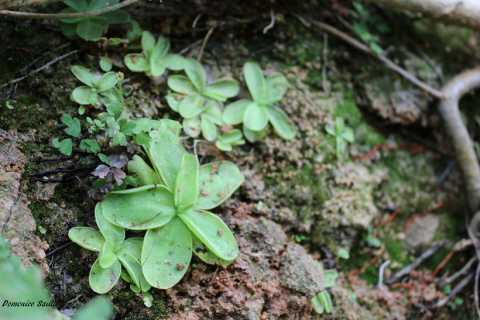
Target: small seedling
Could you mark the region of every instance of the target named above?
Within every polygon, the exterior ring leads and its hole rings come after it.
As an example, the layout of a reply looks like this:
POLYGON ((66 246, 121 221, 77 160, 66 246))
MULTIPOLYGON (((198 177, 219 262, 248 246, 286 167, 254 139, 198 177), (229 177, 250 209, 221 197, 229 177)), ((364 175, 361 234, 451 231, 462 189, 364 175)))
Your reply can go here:
POLYGON ((244 65, 243 72, 246 83, 253 101, 248 99, 242 99, 226 106, 223 116, 225 123, 232 125, 243 123, 245 136, 250 141, 254 141, 263 136, 269 123, 271 123, 276 133, 281 137, 288 140, 292 139, 295 135, 295 131, 294 127, 284 112, 276 105, 283 97, 287 89, 288 83, 285 77, 280 74, 276 74, 265 77, 259 65, 253 62, 248 62, 244 65))
POLYGON ((55 138, 52 140, 52 144, 54 148, 55 148, 61 153, 67 156, 71 156, 73 148, 73 143, 72 139, 68 138, 61 140, 57 139, 59 138, 55 138))
POLYGON ((218 149, 228 152, 228 151, 232 151, 233 147, 239 145, 243 145, 245 142, 241 131, 237 129, 233 129, 219 136, 215 144, 216 145, 218 149))
MULTIPOLYGON (((129 16, 125 11, 119 10, 96 16, 88 16, 62 19, 61 30, 68 37, 73 37, 76 35, 87 41, 97 41, 107 32, 110 25, 115 24, 129 23, 131 20, 129 16)), ((69 7, 62 11, 65 13, 84 13, 92 11, 96 11, 109 6, 117 4, 120 0, 111 0, 107 1, 103 0, 64 0, 63 2, 69 7)))
POLYGON ((207 81, 207 74, 203 66, 196 60, 190 59, 185 61, 185 68, 186 76, 182 75, 174 75, 169 77, 168 82, 168 86, 174 93, 169 94, 166 98, 167 102, 171 109, 181 114, 184 119, 183 125, 187 134, 193 137, 197 137, 201 132, 204 138, 210 141, 216 140, 219 134, 217 126, 223 124, 222 115, 222 104, 228 99, 237 95, 239 91, 239 86, 236 80, 230 79, 222 79, 214 81, 207 81))
POLYGON ((330 294, 326 289, 333 287, 338 277, 338 272, 333 269, 329 270, 324 270, 324 285, 325 289, 316 294, 311 300, 312 305, 316 313, 319 314, 327 313, 328 314, 332 313, 333 309, 333 305, 330 294))
POLYGON ((326 125, 326 132, 335 138, 336 153, 337 159, 342 159, 346 152, 348 143, 353 143, 355 139, 353 129, 345 125, 344 119, 338 116, 335 120, 335 125, 326 125))
POLYGON ((163 37, 159 37, 156 41, 153 35, 147 31, 143 31, 141 39, 142 53, 134 53, 126 55, 124 59, 124 63, 129 70, 135 72, 143 72, 152 77, 160 77, 167 69, 176 70, 181 70, 184 65, 184 58, 177 54, 169 54, 170 44, 169 40, 163 37))
POLYGON ((140 262, 143 238, 131 238, 125 239, 125 230, 108 222, 105 218, 102 211, 101 202, 95 207, 95 218, 99 231, 89 227, 75 227, 69 230, 68 236, 72 241, 85 248, 99 253, 98 257, 91 268, 89 278, 89 284, 93 291, 100 294, 104 294, 111 290, 117 283, 122 273, 122 266, 126 271, 122 278, 131 284, 131 289, 135 292, 148 292, 151 286, 147 282, 143 276, 140 262))
POLYGON ((96 73, 92 72, 86 68, 78 65, 71 66, 71 71, 77 79, 86 85, 75 88, 71 94, 71 99, 75 102, 81 105, 99 105, 101 102, 107 105, 111 105, 115 102, 120 102, 119 99, 113 90, 120 80, 118 76, 115 72, 108 72, 104 74, 96 73))
POLYGON ((333 305, 329 291, 323 290, 313 297, 311 300, 312 305, 314 309, 317 314, 322 314, 326 313, 328 314, 332 313, 333 309, 333 305))
POLYGON ((66 125, 66 127, 64 130, 67 135, 77 138, 80 137, 81 131, 81 127, 80 120, 77 118, 71 117, 71 116, 67 114, 63 114, 61 120, 64 125, 66 125))

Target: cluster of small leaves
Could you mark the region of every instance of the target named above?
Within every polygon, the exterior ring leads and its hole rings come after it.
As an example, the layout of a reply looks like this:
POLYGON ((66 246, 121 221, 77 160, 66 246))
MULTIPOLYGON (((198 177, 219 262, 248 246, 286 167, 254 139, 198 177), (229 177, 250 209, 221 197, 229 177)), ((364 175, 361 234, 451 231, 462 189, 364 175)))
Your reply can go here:
POLYGON ((356 18, 353 24, 353 30, 370 48, 375 54, 380 55, 384 52, 380 44, 380 38, 376 35, 371 32, 372 28, 381 33, 385 33, 389 31, 389 26, 369 13, 365 6, 358 2, 354 2, 353 5, 354 9, 354 13, 353 13, 356 18))
POLYGON ((160 121, 144 118, 129 119, 124 113, 125 107, 124 93, 122 86, 122 73, 110 71, 113 65, 108 57, 102 57, 100 64, 102 70, 107 72, 94 72, 84 67, 76 65, 72 66, 71 70, 75 77, 84 84, 72 90, 71 100, 79 104, 78 114, 85 118, 82 120, 67 114, 62 115, 61 121, 66 127, 64 131, 69 137, 64 139, 54 138, 51 144, 63 154, 70 156, 74 147, 74 139, 79 139, 79 149, 84 152, 98 155, 101 161, 108 164, 107 157, 101 153, 104 144, 108 142, 108 147, 125 146, 132 141, 139 144, 148 132, 160 126, 160 121), (82 139, 82 122, 84 125, 83 136, 89 136, 82 139))
POLYGON ((96 205, 95 213, 96 221, 99 231, 88 227, 74 227, 69 232, 70 239, 85 248, 100 253, 91 270, 89 280, 91 288, 98 293, 107 293, 121 278, 130 284, 132 291, 146 295, 150 287, 163 289, 170 288, 180 281, 188 269, 193 253, 206 263, 227 266, 238 256, 239 250, 233 233, 219 217, 209 211, 224 202, 240 185, 244 179, 238 168, 233 163, 226 161, 219 161, 199 166, 198 158, 184 149, 179 139, 180 123, 175 128, 169 120, 161 120, 163 126, 150 132, 142 145, 151 165, 141 157, 136 154, 128 164, 128 170, 135 184, 132 188, 115 190, 109 193, 104 200, 96 205), (144 237, 125 238, 125 230, 146 231, 144 237))
POLYGON ((170 44, 169 40, 163 37, 159 37, 156 41, 154 36, 149 31, 143 31, 141 41, 142 53, 137 53, 127 54, 124 59, 125 66, 131 71, 136 72, 143 72, 152 77, 160 77, 167 69, 176 70, 180 70, 183 68, 184 58, 179 55, 169 53, 170 48, 170 44))
POLYGON ((325 289, 316 294, 311 300, 313 308, 317 314, 322 314, 326 313, 328 314, 332 313, 333 309, 333 305, 331 297, 329 291, 326 289, 333 287, 338 277, 337 271, 332 269, 333 270, 327 270, 324 272, 325 282, 325 289))
POLYGON ((334 125, 330 124, 326 126, 326 132, 335 139, 336 155, 337 159, 344 159, 346 152, 348 143, 353 143, 355 139, 353 129, 347 126, 343 118, 341 117, 336 117, 334 125))
MULTIPOLYGON (((0 271, 3 278, 0 284, 0 296, 4 304, 6 301, 15 302, 32 302, 36 304, 40 301, 47 303, 52 299, 44 284, 39 270, 37 266, 32 266, 25 268, 21 263, 19 258, 11 254, 8 243, 4 238, 0 237, 0 271)), ((0 310, 0 319, 19 320, 47 320, 56 319, 60 320, 65 318, 59 312, 50 307, 13 307, 3 306, 0 310)), ((73 316, 73 320, 79 320, 96 319, 103 320, 110 319, 112 314, 112 309, 111 305, 106 298, 100 297, 94 299, 84 306, 73 316)))
POLYGON ((247 63, 244 68, 244 77, 253 100, 243 99, 230 104, 224 109, 224 103, 229 99, 238 95, 240 90, 238 82, 232 79, 211 79, 202 64, 195 60, 169 53, 170 45, 169 40, 161 36, 156 40, 150 32, 144 30, 141 40, 142 53, 130 53, 124 57, 124 65, 133 72, 143 72, 151 77, 161 77, 166 70, 179 71, 183 70, 185 75, 179 74, 171 75, 168 79, 168 86, 171 91, 166 97, 167 103, 172 110, 179 113, 183 119, 183 128, 187 135, 195 138, 201 134, 206 140, 214 142, 219 149, 226 151, 231 151, 233 146, 245 144, 241 131, 231 126, 243 123, 243 133, 248 140, 252 142, 257 140, 266 134, 268 122, 272 124, 276 132, 284 139, 292 139, 295 134, 295 130, 285 114, 277 105, 283 97, 288 87, 288 82, 281 74, 274 74, 266 78, 258 64, 251 62, 247 63))
POLYGON ((243 133, 248 141, 253 142, 265 136, 269 123, 271 123, 276 133, 283 138, 289 140, 295 136, 295 129, 283 111, 276 105, 283 97, 288 87, 288 82, 282 75, 276 74, 266 77, 257 63, 247 62, 243 68, 245 80, 252 99, 242 99, 229 104, 223 109, 223 104, 230 98, 237 96, 240 88, 237 81, 231 79, 209 80, 206 71, 198 61, 186 58, 184 68, 186 75, 174 75, 169 77, 168 86, 173 92, 166 97, 169 106, 173 110, 181 114, 184 119, 183 124, 185 132, 192 137, 197 137, 201 132, 204 138, 209 141, 215 141, 218 148, 225 151, 230 151, 234 145, 240 145, 244 143, 242 131, 231 127, 243 123, 243 133))
MULTIPOLYGON (((87 16, 61 19, 61 29, 65 36, 70 37, 77 36, 86 41, 97 41, 101 39, 103 35, 107 32, 110 25, 128 23, 132 24, 132 29, 138 28, 138 24, 123 10, 115 10, 117 11, 108 12, 104 14, 95 16, 87 16)), ((68 7, 61 12, 68 13, 86 13, 99 10, 119 3, 119 0, 64 0, 63 2, 68 7)))

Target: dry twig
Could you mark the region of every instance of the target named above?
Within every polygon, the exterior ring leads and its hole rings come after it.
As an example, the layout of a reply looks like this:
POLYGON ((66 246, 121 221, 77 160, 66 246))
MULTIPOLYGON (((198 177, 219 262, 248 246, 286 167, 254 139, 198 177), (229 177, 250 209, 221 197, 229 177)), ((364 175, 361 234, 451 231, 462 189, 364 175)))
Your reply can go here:
POLYGON ((86 12, 74 13, 37 13, 18 11, 4 10, 0 10, 0 15, 13 17, 17 18, 38 19, 62 19, 71 18, 88 17, 92 17, 97 16, 120 9, 133 4, 140 0, 126 0, 122 2, 111 6, 100 9, 86 12))
POLYGON ((443 96, 442 92, 432 87, 426 83, 422 81, 406 70, 402 68, 396 64, 390 59, 383 55, 379 55, 372 51, 369 47, 345 33, 330 25, 320 21, 308 20, 301 16, 295 15, 300 22, 310 29, 312 25, 318 28, 331 34, 343 40, 351 45, 355 48, 376 58, 386 65, 386 66, 400 75, 405 79, 423 90, 433 96, 437 98, 441 99, 443 96))

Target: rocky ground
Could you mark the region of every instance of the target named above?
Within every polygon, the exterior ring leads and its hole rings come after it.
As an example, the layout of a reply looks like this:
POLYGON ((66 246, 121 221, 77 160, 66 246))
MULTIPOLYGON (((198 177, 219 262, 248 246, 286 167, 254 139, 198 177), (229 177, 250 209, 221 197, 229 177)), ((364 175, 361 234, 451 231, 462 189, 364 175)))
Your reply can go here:
MULTIPOLYGON (((214 156, 231 159, 237 163, 246 177, 245 183, 229 202, 216 210, 234 231, 240 246, 241 256, 227 269, 211 267, 195 259, 189 272, 179 285, 166 291, 154 290, 154 305, 149 309, 124 285, 119 285, 110 293, 119 319, 316 319, 309 299, 324 287, 323 269, 335 269, 341 274, 332 291, 334 314, 321 316, 327 319, 395 319, 448 318, 460 307, 466 319, 470 319, 472 291, 465 291, 462 303, 452 304, 438 311, 430 307, 448 293, 434 284, 435 270, 454 244, 465 236, 461 182, 431 99, 370 59, 361 55, 338 40, 305 28, 292 16, 282 15, 271 32, 262 35, 263 21, 227 27, 214 33, 206 48, 203 61, 213 74, 232 75, 240 80, 242 64, 249 59, 256 59, 265 68, 284 72, 291 85, 282 105, 300 132, 295 140, 287 142, 271 134, 263 141, 239 147, 231 154, 220 153, 215 147, 206 143, 197 144, 202 161, 214 156), (383 275, 386 280, 396 271, 409 264, 438 240, 447 240, 448 244, 406 279, 390 286, 378 285, 380 264, 390 261, 383 275), (342 116, 354 130, 356 139, 342 159, 336 157, 334 142, 324 128, 342 116)), ((81 154, 63 159, 50 145, 52 137, 60 134, 59 119, 61 114, 75 109, 68 97, 76 82, 68 69, 71 64, 94 65, 103 49, 78 43, 67 43, 51 25, 33 23, 19 24, 2 21, 0 40, 7 45, 0 53, 0 82, 10 81, 18 70, 40 56, 37 65, 70 50, 81 49, 78 53, 15 85, 4 88, 1 95, 13 101, 13 109, 0 106, 0 218, 3 235, 10 240, 14 251, 24 262, 40 264, 58 308, 67 315, 94 295, 88 286, 88 272, 94 256, 67 241, 67 232, 71 226, 92 224, 94 200, 87 195, 93 179, 89 175, 93 160, 81 154), (42 32, 32 43, 28 35, 32 27, 42 32)), ((410 25, 412 38, 420 39, 414 48, 400 36, 386 35, 384 47, 392 48, 397 61, 436 87, 466 65, 457 62, 476 55, 467 49, 476 39, 469 34, 450 43, 449 28, 433 31, 428 22, 410 25), (450 49, 439 52, 438 46, 450 49)), ((138 75, 130 75, 128 84, 134 91, 127 99, 132 114, 157 118, 170 113, 159 87, 138 75)), ((168 33, 172 26, 191 25, 191 17, 179 17, 152 25, 151 31, 168 33)), ((201 37, 195 34, 182 35, 170 30, 170 36, 177 52, 201 37)), ((468 251, 440 271, 444 275, 452 273, 470 258, 468 251)), ((187 54, 196 54, 199 45, 190 48, 187 54)), ((109 52, 112 57, 121 58, 123 52, 109 52)), ((472 121, 469 126, 478 133, 478 123, 472 121)), ((395 17, 379 15, 389 22, 395 17)))

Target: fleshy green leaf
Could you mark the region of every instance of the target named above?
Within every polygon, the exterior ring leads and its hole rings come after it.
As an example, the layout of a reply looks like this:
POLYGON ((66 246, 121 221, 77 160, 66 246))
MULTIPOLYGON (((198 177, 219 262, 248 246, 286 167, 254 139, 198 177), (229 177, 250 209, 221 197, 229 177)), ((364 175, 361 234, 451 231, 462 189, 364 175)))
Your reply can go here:
POLYGON ((286 114, 282 110, 275 107, 271 107, 267 109, 269 119, 274 128, 276 133, 281 137, 286 140, 290 140, 294 138, 296 133, 293 124, 289 120, 286 114))
POLYGON ((95 297, 91 300, 77 312, 75 314, 72 319, 75 320, 89 320, 94 319, 103 320, 112 319, 113 312, 111 304, 107 298, 102 296, 95 297))
POLYGON ((82 66, 78 65, 75 65, 70 68, 71 71, 77 79, 86 85, 90 87, 93 86, 93 85, 96 80, 96 75, 93 73, 88 69, 82 66))
POLYGON ((177 112, 179 112, 179 102, 180 104, 179 98, 181 97, 180 95, 172 94, 168 94, 165 98, 169 107, 174 111, 177 112))
POLYGON ((100 266, 101 267, 105 269, 111 267, 114 263, 118 261, 117 257, 115 253, 113 244, 109 242, 106 241, 103 246, 101 251, 100 252, 98 259, 100 266))
POLYGON ((119 257, 123 256, 124 255, 129 255, 131 256, 140 263, 141 261, 141 254, 143 243, 143 238, 137 237, 132 237, 125 240, 122 245, 119 252, 118 253, 119 257))
POLYGON ((245 112, 247 108, 250 104, 255 104, 250 100, 246 99, 242 99, 237 101, 236 101, 226 106, 223 115, 223 119, 227 124, 234 125, 239 124, 243 122, 245 112))
POLYGON ((72 139, 68 138, 64 139, 60 141, 58 138, 54 138, 52 141, 52 145, 57 149, 63 154, 67 156, 71 156, 72 152, 73 144, 72 139))
POLYGON ((199 136, 201 129, 201 122, 200 117, 196 117, 188 119, 184 119, 182 123, 183 127, 184 130, 187 135, 193 138, 197 138, 199 136))
POLYGON ((61 119, 63 123, 68 127, 64 129, 64 130, 66 134, 70 135, 70 136, 78 138, 80 136, 81 132, 81 127, 80 120, 77 118, 71 117, 71 116, 67 114, 63 114, 61 119))
POLYGON ((178 54, 169 54, 164 57, 165 64, 169 70, 179 71, 184 69, 186 64, 185 58, 178 54))
POLYGON ((193 243, 193 252, 204 262, 208 264, 215 265, 219 265, 225 268, 233 262, 229 261, 223 260, 219 258, 212 253, 194 236, 192 237, 193 243))
POLYGON ((162 183, 160 178, 154 170, 138 155, 134 155, 131 161, 128 162, 128 169, 129 173, 134 174, 138 178, 140 183, 143 185, 159 184, 162 183))
POLYGON ((210 121, 208 117, 202 116, 201 121, 201 128, 202 134, 205 139, 209 141, 215 141, 218 135, 218 130, 216 125, 211 121, 210 121))
POLYGON ((89 227, 74 227, 69 230, 68 235, 71 241, 72 241, 84 248, 93 251, 101 252, 100 251, 103 246, 104 241, 105 242, 104 238, 101 233, 94 229, 89 227))
POLYGON ((219 140, 216 141, 215 144, 217 148, 223 151, 228 152, 232 151, 233 149, 232 145, 223 141, 219 139, 219 140))
POLYGON ((258 103, 263 102, 265 99, 267 88, 267 84, 263 72, 258 64, 254 62, 247 62, 244 66, 243 71, 246 83, 250 93, 254 101, 258 103))
POLYGON ((143 51, 147 54, 151 54, 150 53, 153 49, 155 45, 155 39, 153 35, 148 31, 144 31, 142 34, 141 43, 143 51))
POLYGON ((133 237, 135 238, 130 238, 125 241, 118 255, 119 260, 127 271, 132 281, 144 292, 148 291, 150 288, 150 286, 146 280, 143 275, 141 264, 141 253, 143 245, 143 238, 133 237))
POLYGON ((102 202, 96 204, 95 211, 95 217, 96 223, 102 235, 108 243, 112 244, 112 249, 115 250, 120 247, 123 242, 125 238, 125 230, 109 222, 104 216, 103 211, 102 202))
POLYGON ((251 103, 246 109, 244 116, 243 122, 245 126, 249 129, 253 131, 261 131, 267 126, 268 122, 268 115, 265 107, 262 107, 255 103, 251 103))
POLYGON ((107 56, 102 56, 100 59, 99 64, 102 71, 107 72, 111 71, 112 67, 112 63, 111 59, 107 56))
POLYGON ((333 306, 329 292, 325 290, 323 290, 313 297, 311 300, 312 305, 314 309, 317 314, 330 313, 333 311, 333 306))
POLYGON ((173 75, 168 78, 168 85, 170 89, 178 93, 189 95, 194 94, 196 91, 195 87, 192 84, 188 78, 182 75, 173 75))
POLYGON ((132 282, 144 292, 148 291, 151 287, 144 277, 142 270, 142 267, 139 262, 130 255, 125 255, 119 256, 119 260, 127 272, 132 282))
POLYGON ((144 185, 139 187, 128 189, 118 190, 114 190, 109 193, 111 194, 127 194, 138 193, 144 191, 151 190, 156 188, 160 186, 153 184, 149 184, 151 185, 144 185))
POLYGON ((218 161, 210 163, 201 166, 199 175, 200 187, 200 191, 199 198, 195 207, 198 209, 210 210, 216 207, 222 203, 232 195, 239 187, 243 183, 244 178, 238 167, 234 163, 227 161, 218 161))
POLYGON ((201 115, 202 118, 206 118, 211 122, 218 125, 223 125, 224 123, 222 118, 222 114, 221 103, 218 102, 213 100, 209 100, 206 104, 206 109, 201 115))
POLYGON ((180 219, 174 218, 168 224, 161 228, 148 230, 145 236, 142 252, 142 267, 143 273, 148 283, 154 287, 161 289, 167 289, 172 287, 181 280, 188 269, 190 263, 192 252, 192 237, 190 232, 180 219))
POLYGON ((97 259, 92 266, 90 271, 89 278, 89 284, 93 291, 99 294, 104 294, 111 290, 115 286, 119 279, 121 272, 121 265, 119 261, 117 261, 109 268, 105 269, 100 266, 99 259, 97 259))
POLYGON ((144 55, 142 54, 129 54, 124 57, 124 62, 127 67, 130 71, 137 72, 144 72, 150 69, 147 61, 144 55))
POLYGON ((267 85, 267 99, 269 103, 273 103, 277 102, 281 100, 285 94, 288 88, 288 82, 284 76, 280 74, 276 74, 271 76, 266 79, 267 85))
POLYGON ((195 95, 190 95, 185 97, 180 103, 178 109, 179 107, 179 113, 183 116, 181 117, 188 118, 186 119, 192 118, 198 115, 203 111, 205 110, 205 98, 197 94, 193 94, 195 95))
POLYGON ((231 261, 237 257, 239 253, 238 245, 233 234, 226 224, 217 216, 207 211, 189 210, 178 215, 182 221, 186 224, 189 230, 214 254, 221 259, 231 261))
POLYGON ((115 87, 119 80, 115 72, 108 72, 104 74, 103 74, 96 84, 96 89, 97 87, 98 92, 103 92, 111 89, 115 87))
POLYGON ((98 20, 91 19, 87 19, 80 22, 77 26, 76 31, 78 36, 83 39, 87 41, 96 41, 100 39, 107 28, 108 24, 103 23, 98 20))
POLYGON ((245 126, 243 126, 243 133, 245 137, 249 142, 253 143, 264 138, 266 135, 268 131, 268 127, 265 127, 264 130, 258 131, 254 131, 249 129, 245 126))
POLYGON ((198 199, 199 185, 199 165, 197 157, 193 154, 185 153, 182 158, 181 165, 177 177, 175 187, 175 204, 177 208, 182 209, 188 208, 194 205, 198 199))
POLYGON ((159 130, 157 133, 157 138, 152 141, 146 150, 156 171, 159 173, 169 190, 173 191, 183 155, 186 152, 179 140, 178 136, 167 130, 159 130))
POLYGON ((188 59, 186 63, 185 71, 188 77, 194 86, 197 90, 197 91, 201 92, 203 91, 206 84, 206 73, 202 65, 197 61, 192 59, 188 59))
POLYGON ((355 139, 353 129, 349 127, 346 127, 343 132, 342 135, 343 139, 351 143, 353 143, 355 139))
POLYGON ((169 222, 175 214, 174 202, 173 195, 163 187, 157 187, 157 188, 144 191, 122 194, 110 193, 101 203, 102 212, 106 219, 113 224, 120 226, 126 229, 137 230, 144 230, 162 226, 169 222))
POLYGON ((159 37, 158 40, 153 49, 150 56, 150 69, 153 76, 159 76, 163 74, 167 67, 164 58, 168 52, 170 47, 170 44, 167 38, 159 37))
POLYGON ((239 91, 239 86, 237 81, 233 80, 223 79, 225 80, 219 80, 209 85, 205 88, 204 94, 209 97, 215 100, 223 102, 232 97, 238 95, 239 91))
POLYGON ((71 94, 71 99, 75 102, 81 105, 85 105, 96 104, 97 100, 97 92, 93 89, 89 87, 85 86, 81 86, 74 89, 71 94))
POLYGON ((83 12, 88 10, 88 4, 86 0, 64 0, 63 2, 69 7, 74 10, 78 12, 83 12))
POLYGON ((101 151, 100 145, 98 144, 96 140, 92 139, 82 139, 79 146, 82 151, 95 154, 101 151))

